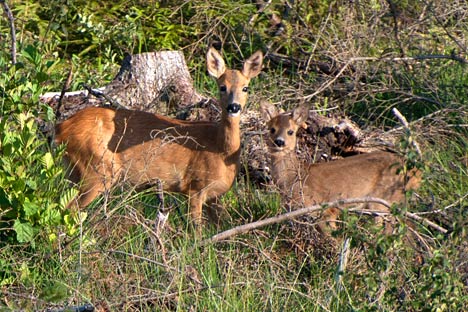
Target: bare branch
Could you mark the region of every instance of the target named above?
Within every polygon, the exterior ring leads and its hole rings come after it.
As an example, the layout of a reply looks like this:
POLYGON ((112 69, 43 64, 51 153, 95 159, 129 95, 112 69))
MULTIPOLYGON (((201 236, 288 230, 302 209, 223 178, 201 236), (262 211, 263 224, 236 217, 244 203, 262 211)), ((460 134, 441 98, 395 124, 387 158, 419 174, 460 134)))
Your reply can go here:
POLYGON ((401 114, 397 108, 393 108, 392 110, 393 114, 397 117, 404 128, 409 134, 409 140, 412 145, 415 149, 419 156, 420 157, 422 158, 422 153, 418 143, 416 141, 411 135, 411 131, 409 127, 409 124, 405 117, 401 114))
POLYGON ((307 207, 262 220, 238 226, 229 230, 219 233, 208 239, 201 242, 202 245, 209 243, 219 242, 236 235, 243 234, 255 229, 289 220, 317 211, 332 207, 338 207, 344 205, 362 203, 367 203, 371 202, 380 204, 391 209, 391 205, 386 201, 379 198, 368 197, 366 198, 360 198, 339 200, 335 201, 307 207))
POLYGON ((336 81, 345 71, 352 63, 359 62, 368 61, 366 62, 373 61, 398 62, 419 61, 423 60, 438 59, 444 59, 453 60, 459 62, 463 64, 468 64, 468 61, 464 58, 453 53, 449 55, 422 55, 411 57, 381 57, 383 58, 375 57, 353 57, 349 59, 336 75, 335 77, 323 85, 319 88, 313 93, 304 97, 303 100, 306 101, 311 99, 317 95, 321 93, 336 81))
POLYGON ((62 106, 63 99, 66 92, 70 87, 72 81, 73 75, 73 65, 72 63, 66 80, 67 81, 65 81, 61 91, 57 106, 55 113, 56 115, 56 117, 57 121, 60 117, 61 113, 60 111, 62 106))
MULTIPOLYGON (((338 207, 345 205, 365 203, 376 203, 384 206, 390 210, 392 204, 380 198, 370 197, 365 197, 363 198, 357 198, 338 200, 311 206, 296 210, 276 216, 261 220, 238 226, 215 235, 210 238, 205 240, 200 243, 202 246, 207 244, 220 242, 237 235, 243 234, 256 229, 270 225, 275 224, 294 219, 295 218, 318 211, 333 207, 338 207)), ((445 234, 449 231, 431 221, 409 212, 403 212, 404 216, 408 217, 428 226, 433 228, 441 233, 445 234)), ((391 214, 390 212, 374 211, 370 211, 366 210, 365 212, 375 215, 383 216, 391 214)), ((349 211, 358 212, 363 211, 359 209, 352 209, 349 211)))
POLYGON ((448 234, 448 230, 442 227, 427 219, 423 218, 418 215, 414 213, 406 212, 405 215, 421 223, 433 228, 438 231, 444 234, 448 234))
POLYGON ((14 18, 12 13, 8 5, 5 0, 0 0, 1 5, 2 4, 5 14, 6 14, 9 21, 10 26, 11 40, 11 51, 12 63, 14 66, 17 62, 16 55, 16 32, 14 22, 14 18))

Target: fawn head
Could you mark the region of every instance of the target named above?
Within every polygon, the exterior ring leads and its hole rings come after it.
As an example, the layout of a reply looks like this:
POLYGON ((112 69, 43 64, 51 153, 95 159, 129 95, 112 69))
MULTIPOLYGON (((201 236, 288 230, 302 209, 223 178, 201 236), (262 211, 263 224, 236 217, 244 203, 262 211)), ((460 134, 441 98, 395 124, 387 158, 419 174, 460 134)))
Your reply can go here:
POLYGON ((305 128, 307 127, 305 123, 308 118, 308 109, 302 106, 298 107, 288 114, 281 111, 277 111, 275 107, 269 103, 263 102, 265 103, 261 103, 261 110, 263 117, 267 123, 269 131, 269 137, 267 141, 271 152, 290 152, 295 150, 296 142, 296 134, 299 128, 305 128))
POLYGON ((214 48, 209 48, 207 55, 207 67, 209 74, 217 79, 220 95, 220 105, 222 106, 223 114, 227 114, 228 117, 238 117, 240 114, 246 103, 249 89, 248 86, 251 78, 256 77, 261 71, 263 59, 263 54, 260 50, 256 52, 245 61, 241 71, 237 70, 226 69, 225 63, 222 57, 214 48))

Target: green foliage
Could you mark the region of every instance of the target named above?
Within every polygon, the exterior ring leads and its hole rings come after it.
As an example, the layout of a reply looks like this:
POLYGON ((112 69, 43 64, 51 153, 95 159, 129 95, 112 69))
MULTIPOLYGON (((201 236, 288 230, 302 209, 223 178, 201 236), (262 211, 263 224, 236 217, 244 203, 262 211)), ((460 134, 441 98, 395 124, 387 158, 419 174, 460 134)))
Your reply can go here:
POLYGON ((76 190, 70 189, 61 194, 57 193, 57 186, 64 178, 63 170, 60 164, 60 158, 48 151, 46 147, 47 143, 38 132, 34 117, 30 114, 20 113, 7 118, 3 117, 0 123, 0 205, 2 213, 2 237, 11 241, 11 234, 5 229, 11 226, 16 234, 16 240, 21 243, 34 242, 34 238, 40 231, 44 231, 51 239, 55 239, 57 234, 55 228, 60 225, 65 225, 64 216, 68 214, 65 210, 65 206, 76 194, 76 190))
MULTIPOLYGON (((8 0, 14 13, 18 39, 18 64, 10 65, 9 26, 5 18, 0 19, 0 170, 0 290, 8 289, 0 301, 0 309, 25 310, 46 310, 50 303, 74 304, 91 301, 103 310, 298 311, 462 311, 467 309, 466 229, 468 214, 467 134, 466 89, 468 78, 466 65, 452 59, 398 61, 391 58, 440 54, 457 56, 463 50, 467 26, 464 6, 451 10, 447 1, 433 3, 398 1, 373 0, 366 4, 358 1, 268 1, 260 13, 253 1, 156 1, 8 0), (285 248, 283 242, 296 237, 284 237, 281 226, 271 226, 218 244, 201 246, 186 223, 186 198, 169 193, 164 204, 170 211, 168 227, 159 233, 153 228, 159 204, 152 193, 116 192, 79 215, 65 208, 77 191, 67 183, 61 160, 63 147, 52 148, 42 131, 55 121, 53 109, 40 103, 40 95, 52 90, 60 91, 69 70, 73 69, 72 90, 79 89, 82 83, 101 86, 113 78, 125 53, 138 53, 180 48, 185 54, 197 86, 204 91, 215 89, 213 80, 207 77, 203 56, 210 43, 222 49, 229 65, 236 65, 257 49, 268 52, 262 76, 253 83, 249 108, 253 110, 261 99, 269 99, 289 108, 305 102, 324 115, 339 111, 366 127, 384 129, 397 125, 391 109, 396 106, 411 123, 411 132, 400 135, 400 147, 407 157, 407 170, 417 166, 425 171, 425 181, 420 195, 432 205, 410 203, 406 208, 393 207, 394 216, 398 221, 393 235, 383 235, 375 223, 350 213, 342 219, 343 229, 335 234, 352 238, 352 250, 349 261, 343 272, 336 272, 337 258, 323 259, 305 250, 285 248), (403 222, 406 209, 418 212, 452 231, 447 237, 422 225, 410 228, 403 222), (418 254, 407 242, 407 235, 415 230, 423 233, 422 253, 418 254), (424 161, 420 161, 409 141, 418 140, 423 150, 424 161), (376 57, 373 61, 355 60, 340 72, 351 58, 376 57), (273 15, 281 19, 282 32, 272 24, 273 15), (314 98, 303 99, 318 90, 314 98)), ((246 176, 218 202, 229 211, 230 217, 222 229, 280 213, 279 196, 255 185, 246 176)), ((204 231, 205 238, 213 233, 214 228, 204 231)))
MULTIPOLYGON (((409 247, 407 239, 411 232, 407 230, 406 226, 402 223, 397 227, 394 235, 386 235, 375 232, 371 235, 364 233, 347 222, 347 235, 351 238, 354 245, 363 251, 363 257, 360 261, 365 261, 366 270, 359 272, 350 271, 344 273, 344 288, 352 288, 357 286, 359 290, 350 298, 349 304, 354 307, 358 306, 367 311, 455 311, 461 311, 466 308, 467 296, 461 281, 461 277, 456 270, 455 260, 459 255, 455 256, 449 252, 442 246, 435 250, 433 255, 427 258, 427 262, 422 264, 416 263, 422 258, 414 249, 409 247)), ((366 227, 367 232, 370 227, 366 227)))
POLYGON ((39 101, 39 96, 47 91, 47 87, 51 79, 57 78, 57 73, 52 74, 60 60, 44 60, 42 55, 38 49, 32 45, 27 45, 20 53, 16 66, 9 66, 8 61, 8 55, 2 54, 0 58, 0 68, 6 69, 0 73, 0 93, 3 95, 0 101, 0 107, 2 116, 6 116, 10 113, 18 113, 26 111, 30 111, 36 116, 42 112, 48 122, 53 118, 53 110, 49 107, 38 105, 39 101))
POLYGON ((29 45, 24 47, 19 53, 18 62, 15 66, 9 66, 5 54, 0 59, 0 67, 8 69, 0 73, 0 91, 3 95, 0 104, 0 188, 1 228, 0 235, 3 242, 31 243, 35 246, 35 237, 39 234, 49 240, 54 241, 59 233, 56 228, 62 225, 61 231, 72 233, 76 231, 76 221, 65 208, 68 203, 76 194, 76 190, 63 183, 65 175, 61 162, 62 149, 53 152, 49 147, 46 136, 41 133, 38 123, 40 119, 42 128, 54 121, 54 113, 50 107, 39 104, 39 95, 46 93, 48 82, 58 73, 54 72, 60 60, 46 60, 35 46, 29 45))
POLYGON ((179 21, 172 8, 165 7, 158 1, 147 1, 143 7, 139 1, 119 1, 115 2, 85 1, 80 0, 70 1, 53 0, 49 1, 30 2, 26 1, 14 7, 14 14, 20 17, 27 14, 27 22, 19 24, 21 30, 29 32, 39 37, 50 37, 52 41, 44 44, 45 52, 51 52, 57 49, 62 57, 70 58, 66 56, 75 54, 79 57, 99 57, 109 46, 123 55, 124 52, 133 53, 164 49, 173 49, 180 45, 183 37, 194 32, 179 21))
POLYGON ((460 280, 455 268, 454 257, 454 250, 448 250, 441 248, 440 250, 436 250, 433 256, 428 263, 424 265, 420 273, 422 287, 421 288, 421 293, 415 294, 419 300, 413 304, 413 308, 435 311, 460 311, 465 310, 468 297, 464 290, 465 285, 460 280))

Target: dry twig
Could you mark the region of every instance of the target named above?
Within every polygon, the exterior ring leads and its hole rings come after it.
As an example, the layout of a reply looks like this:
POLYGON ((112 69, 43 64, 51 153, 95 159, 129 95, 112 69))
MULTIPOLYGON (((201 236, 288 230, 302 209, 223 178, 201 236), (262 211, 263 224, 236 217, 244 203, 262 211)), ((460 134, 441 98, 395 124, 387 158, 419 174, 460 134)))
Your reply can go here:
POLYGON ((465 58, 458 56, 453 53, 449 55, 423 55, 411 57, 381 57, 383 58, 375 57, 354 57, 350 58, 335 76, 335 77, 323 85, 311 94, 304 97, 303 100, 306 101, 311 99, 315 96, 321 93, 334 83, 346 70, 352 64, 356 62, 371 61, 399 62, 417 61, 435 59, 446 59, 453 60, 459 62, 463 64, 467 64, 468 62, 465 58))
POLYGON ((332 207, 338 207, 344 205, 362 203, 367 203, 371 202, 378 203, 388 208, 392 207, 387 201, 377 198, 367 197, 369 198, 362 198, 339 200, 318 205, 315 205, 300 209, 276 216, 242 225, 217 234, 210 238, 201 242, 202 245, 209 243, 213 243, 222 241, 233 236, 243 234, 255 229, 274 224, 286 221, 317 211, 332 207))
POLYGON ((414 148, 418 154, 421 159, 422 157, 422 153, 418 143, 416 141, 411 135, 411 131, 409 125, 409 124, 405 117, 401 114, 397 108, 393 108, 392 110, 393 114, 397 117, 404 128, 408 133, 409 134, 409 138, 408 138, 411 144, 414 148))
MULTIPOLYGON (((205 245, 211 243, 215 243, 223 241, 231 237, 249 232, 256 229, 270 225, 275 224, 294 219, 295 218, 331 207, 336 207, 338 208, 344 205, 367 203, 376 203, 384 206, 389 209, 391 208, 391 204, 383 199, 372 197, 361 198, 343 199, 311 206, 296 210, 276 216, 238 226, 215 235, 201 242, 200 245, 205 245)), ((423 218, 413 213, 408 212, 404 212, 404 215, 417 221, 427 225, 435 229, 444 234, 448 232, 446 229, 429 220, 423 218)), ((365 212, 381 216, 390 214, 390 212, 380 212, 366 210, 365 212)), ((349 210, 355 212, 359 212, 362 210, 356 209, 349 210)))

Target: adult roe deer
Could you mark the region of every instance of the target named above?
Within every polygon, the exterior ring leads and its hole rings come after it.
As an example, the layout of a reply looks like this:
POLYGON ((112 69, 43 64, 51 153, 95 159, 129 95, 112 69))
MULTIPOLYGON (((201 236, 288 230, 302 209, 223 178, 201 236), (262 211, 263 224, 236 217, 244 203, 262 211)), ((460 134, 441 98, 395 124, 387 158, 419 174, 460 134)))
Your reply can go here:
MULTIPOLYGON (((271 158, 271 173, 274 181, 280 190, 290 190, 286 193, 288 204, 293 207, 313 205, 348 198, 373 197, 381 198, 390 203, 405 203, 406 190, 419 188, 421 177, 420 171, 413 169, 405 175, 398 172, 405 166, 403 158, 391 152, 375 152, 353 156, 339 160, 324 163, 310 164, 300 162, 295 154, 296 142, 296 133, 300 127, 305 127, 305 123, 308 118, 308 109, 299 106, 290 113, 280 113, 270 103, 261 103, 262 114, 267 123, 270 134, 267 140, 271 158)), ((327 227, 325 223, 329 222, 332 228, 340 212, 337 208, 328 208, 323 213, 319 227, 322 231, 326 231, 327 227)), ((376 203, 367 203, 364 208, 374 211, 388 212, 388 209, 376 203)))
POLYGON ((66 143, 66 158, 71 166, 70 180, 80 184, 80 192, 76 205, 84 208, 100 194, 109 189, 118 181, 123 180, 133 185, 150 185, 160 180, 164 190, 188 194, 191 219, 198 226, 202 220, 202 205, 229 190, 233 183, 239 167, 240 147, 240 114, 246 103, 250 79, 258 75, 261 70, 263 59, 262 51, 258 51, 245 61, 241 71, 226 69, 225 63, 222 57, 214 48, 209 48, 206 58, 208 73, 217 79, 219 89, 222 114, 220 122, 183 121, 141 111, 104 108, 87 108, 79 112, 56 127, 56 144, 66 143))

